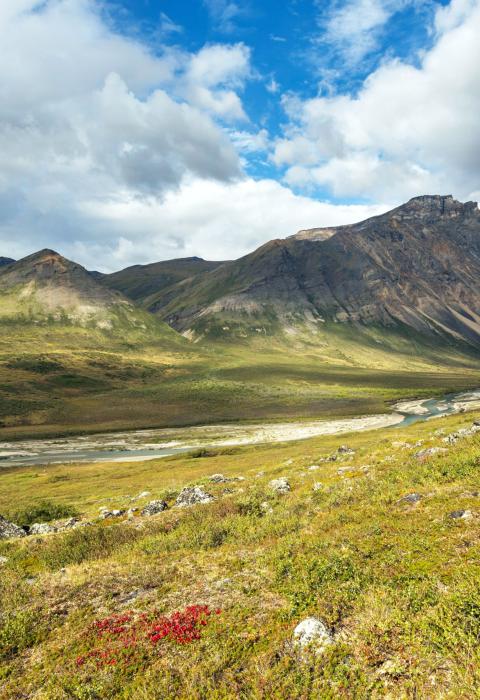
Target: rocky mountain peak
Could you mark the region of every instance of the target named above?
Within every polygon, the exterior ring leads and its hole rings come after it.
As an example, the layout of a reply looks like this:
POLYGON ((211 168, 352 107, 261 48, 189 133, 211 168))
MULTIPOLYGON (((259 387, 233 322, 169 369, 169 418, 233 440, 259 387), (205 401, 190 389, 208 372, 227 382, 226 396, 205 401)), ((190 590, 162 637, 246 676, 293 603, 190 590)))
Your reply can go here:
POLYGON ((451 218, 464 215, 479 213, 478 206, 476 202, 471 201, 463 203, 453 198, 453 195, 421 195, 413 198, 393 211, 394 216, 399 214, 409 216, 414 215, 424 218, 449 217, 451 218))

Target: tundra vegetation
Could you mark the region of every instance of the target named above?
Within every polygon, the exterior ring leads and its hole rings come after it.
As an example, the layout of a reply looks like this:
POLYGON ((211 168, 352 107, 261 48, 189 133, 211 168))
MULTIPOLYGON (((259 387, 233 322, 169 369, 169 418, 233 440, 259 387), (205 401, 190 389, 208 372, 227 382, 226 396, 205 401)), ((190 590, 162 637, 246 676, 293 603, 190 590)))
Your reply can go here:
POLYGON ((461 428, 470 428, 479 414, 466 413, 399 428, 273 445, 246 446, 229 453, 213 450, 145 462, 72 465, 3 469, 0 473, 0 513, 10 519, 31 511, 44 498, 63 512, 76 512, 82 517, 77 527, 50 534, 0 540, 0 698, 48 700, 96 699, 327 698, 473 698, 479 694, 480 576, 480 433, 447 438, 461 428), (320 651, 313 646, 300 649, 293 632, 301 622, 314 617, 331 636, 320 651), (175 505, 183 488, 196 486, 214 500, 181 508, 175 505), (149 517, 141 512, 151 500, 166 501, 168 508, 149 517), (106 510, 118 516, 99 517, 106 510))

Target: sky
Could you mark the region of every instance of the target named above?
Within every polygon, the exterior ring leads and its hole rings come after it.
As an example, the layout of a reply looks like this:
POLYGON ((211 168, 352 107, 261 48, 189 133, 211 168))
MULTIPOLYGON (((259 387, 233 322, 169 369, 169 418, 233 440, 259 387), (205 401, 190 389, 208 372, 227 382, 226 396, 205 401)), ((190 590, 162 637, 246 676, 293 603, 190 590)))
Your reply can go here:
POLYGON ((92 269, 111 271, 135 264, 195 255, 216 260, 237 258, 273 238, 285 237, 300 229, 354 222, 382 212, 420 194, 452 194, 463 201, 480 198, 480 0, 0 0, 0 255, 18 258, 48 246, 92 269))

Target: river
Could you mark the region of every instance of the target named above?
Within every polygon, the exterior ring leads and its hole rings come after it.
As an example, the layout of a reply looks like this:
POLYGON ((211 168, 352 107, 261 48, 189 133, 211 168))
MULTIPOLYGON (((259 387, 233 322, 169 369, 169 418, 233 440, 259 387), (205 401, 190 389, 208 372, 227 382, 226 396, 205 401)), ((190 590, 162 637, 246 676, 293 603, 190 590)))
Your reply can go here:
POLYGON ((227 424, 168 429, 152 429, 50 439, 34 439, 11 442, 0 442, 0 468, 34 465, 104 461, 137 461, 168 456, 197 449, 300 440, 322 435, 330 435, 392 427, 400 427, 454 413, 480 409, 480 390, 446 395, 442 398, 421 399, 400 402, 394 405, 391 413, 334 420, 322 420, 306 422, 271 423, 259 425, 227 424))

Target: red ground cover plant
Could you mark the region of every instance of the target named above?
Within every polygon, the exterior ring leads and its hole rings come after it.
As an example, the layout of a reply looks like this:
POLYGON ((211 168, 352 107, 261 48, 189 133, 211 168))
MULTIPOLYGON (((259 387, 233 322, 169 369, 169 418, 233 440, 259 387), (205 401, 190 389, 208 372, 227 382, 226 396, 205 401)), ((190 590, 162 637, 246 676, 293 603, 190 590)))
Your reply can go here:
POLYGON ((137 615, 130 611, 120 615, 113 615, 93 622, 85 634, 94 648, 77 657, 76 665, 80 667, 88 663, 100 668, 111 666, 137 664, 151 655, 154 650, 158 651, 158 645, 163 639, 181 645, 189 644, 201 638, 202 630, 208 623, 213 614, 217 615, 221 613, 220 609, 212 610, 206 605, 194 605, 186 607, 183 611, 177 611, 169 616, 162 615, 156 612, 137 615))

